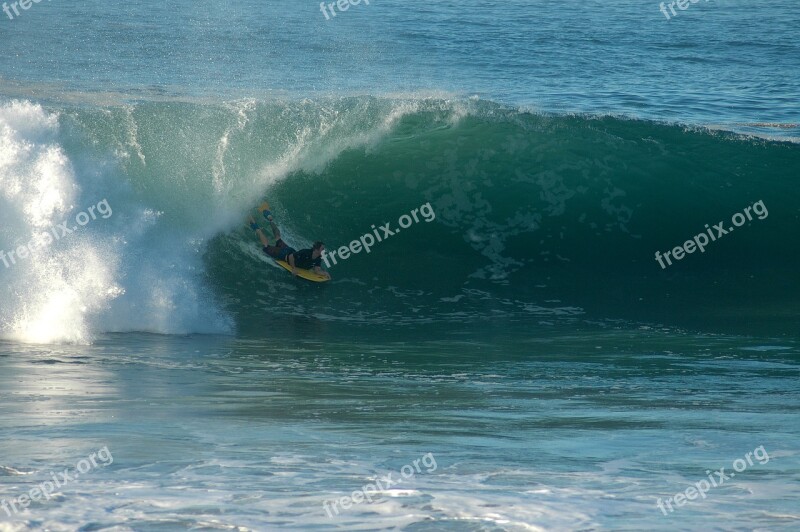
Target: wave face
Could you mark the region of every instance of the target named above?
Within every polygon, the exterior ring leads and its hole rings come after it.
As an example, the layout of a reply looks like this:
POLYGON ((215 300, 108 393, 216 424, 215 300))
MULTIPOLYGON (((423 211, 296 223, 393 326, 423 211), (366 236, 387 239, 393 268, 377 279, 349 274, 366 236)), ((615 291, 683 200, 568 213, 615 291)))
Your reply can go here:
POLYGON ((798 191, 793 182, 800 164, 798 144, 612 117, 539 115, 477 100, 368 96, 323 100, 218 103, 157 102, 104 106, 83 105, 46 107, 17 99, 0 105, 0 249, 8 251, 105 199, 114 210, 6 269, 0 262, 2 335, 31 342, 88 341, 99 332, 145 331, 169 334, 251 332, 258 335, 267 320, 285 316, 305 322, 392 325, 435 323, 519 323, 543 325, 579 320, 616 320, 713 329, 755 326, 782 332, 797 325, 798 191), (429 202, 436 220, 419 222, 330 268, 336 282, 320 286, 294 280, 264 258, 243 219, 262 198, 269 198, 286 240, 298 248, 321 238, 334 250, 389 222, 397 230, 399 217, 429 202), (761 200, 769 212, 663 270, 653 258, 695 236, 761 200))

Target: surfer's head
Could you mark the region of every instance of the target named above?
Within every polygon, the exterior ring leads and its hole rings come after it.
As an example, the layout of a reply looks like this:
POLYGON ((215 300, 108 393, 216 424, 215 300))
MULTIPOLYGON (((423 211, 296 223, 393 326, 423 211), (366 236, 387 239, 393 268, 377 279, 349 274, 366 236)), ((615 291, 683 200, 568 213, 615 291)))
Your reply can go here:
POLYGON ((315 241, 312 248, 313 252, 312 255, 315 259, 316 258, 322 255, 325 250, 325 246, 323 242, 321 241, 315 241))

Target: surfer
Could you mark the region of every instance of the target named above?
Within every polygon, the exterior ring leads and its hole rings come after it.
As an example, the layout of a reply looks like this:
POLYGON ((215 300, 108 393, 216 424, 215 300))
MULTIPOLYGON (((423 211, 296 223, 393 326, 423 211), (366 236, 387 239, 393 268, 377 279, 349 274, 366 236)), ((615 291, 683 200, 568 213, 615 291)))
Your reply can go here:
POLYGON ((281 233, 265 203, 259 209, 270 224, 276 244, 270 246, 268 237, 256 222, 252 216, 249 217, 250 228, 255 231, 262 244, 264 253, 276 260, 285 261, 291 266, 293 275, 297 276, 297 268, 310 270, 331 280, 330 274, 321 268, 322 256, 325 250, 324 243, 320 241, 315 242, 311 248, 297 251, 282 240, 281 233))

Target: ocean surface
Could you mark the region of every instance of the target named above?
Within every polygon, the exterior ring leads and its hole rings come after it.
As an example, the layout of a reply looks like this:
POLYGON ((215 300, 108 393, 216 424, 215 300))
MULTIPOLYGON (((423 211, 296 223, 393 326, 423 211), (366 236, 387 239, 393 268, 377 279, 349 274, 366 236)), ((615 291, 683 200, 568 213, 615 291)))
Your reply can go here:
POLYGON ((453 531, 602 530, 800 530, 800 59, 800 4, 794 0, 715 0, 675 5, 630 0, 458 2, 364 0, 356 5, 280 0, 56 1, 0 5, 0 531, 360 530, 453 531), (324 239, 332 282, 317 284, 294 278, 266 257, 244 220, 266 199, 287 242, 299 249, 324 239))

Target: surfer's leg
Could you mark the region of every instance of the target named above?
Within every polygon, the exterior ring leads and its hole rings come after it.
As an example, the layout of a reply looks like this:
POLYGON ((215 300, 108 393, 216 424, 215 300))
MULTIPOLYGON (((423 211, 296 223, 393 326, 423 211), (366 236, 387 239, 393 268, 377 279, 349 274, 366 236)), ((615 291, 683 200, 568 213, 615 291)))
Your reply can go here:
POLYGON ((278 227, 274 222, 274 221, 270 220, 269 223, 276 241, 277 241, 281 240, 281 233, 278 227))
POLYGON ((256 232, 262 244, 262 246, 267 247, 269 246, 269 241, 268 239, 261 229, 259 228, 256 232))
POLYGON ((262 244, 265 248, 269 246, 269 241, 263 231, 258 225, 255 221, 252 216, 249 219, 250 227, 254 230, 256 234, 259 238, 262 244))
POLYGON ((265 246, 263 249, 264 253, 274 259, 280 260, 280 248, 273 246, 265 246))
POLYGON ((281 241, 281 235, 280 231, 275 223, 274 224, 273 218, 269 205, 265 202, 258 207, 258 209, 264 217, 270 224, 272 231, 276 241, 281 241))

